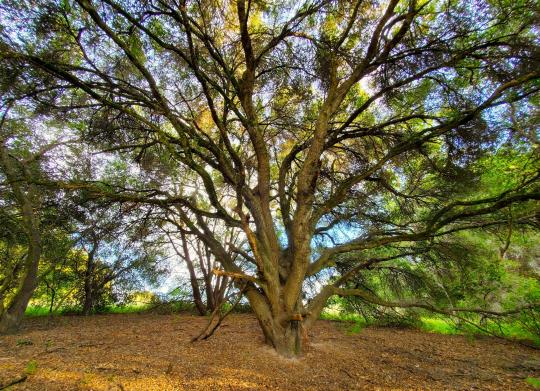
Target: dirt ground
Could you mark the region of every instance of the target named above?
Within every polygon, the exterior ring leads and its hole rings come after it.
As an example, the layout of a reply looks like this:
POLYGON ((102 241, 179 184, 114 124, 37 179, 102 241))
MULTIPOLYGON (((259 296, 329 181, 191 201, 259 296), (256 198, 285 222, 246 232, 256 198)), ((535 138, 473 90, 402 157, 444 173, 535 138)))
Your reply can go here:
POLYGON ((524 381, 526 377, 540 377, 540 351, 490 338, 474 339, 425 333, 419 331, 382 328, 367 328, 351 336, 342 324, 320 320, 310 335, 311 345, 301 359, 287 359, 280 357, 262 343, 262 336, 255 319, 250 315, 232 315, 211 339, 193 344, 188 341, 205 325, 205 318, 188 315, 127 314, 123 315, 101 315, 89 317, 68 316, 57 318, 50 323, 46 318, 28 319, 20 333, 0 337, 0 385, 28 373, 26 380, 9 388, 13 390, 331 390, 521 390, 533 389, 524 381))

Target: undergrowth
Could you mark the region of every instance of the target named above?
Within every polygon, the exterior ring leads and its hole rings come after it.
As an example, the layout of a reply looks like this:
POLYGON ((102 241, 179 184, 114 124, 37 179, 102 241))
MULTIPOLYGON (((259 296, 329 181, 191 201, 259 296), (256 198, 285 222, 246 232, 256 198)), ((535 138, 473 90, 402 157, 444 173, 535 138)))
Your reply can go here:
POLYGON ((405 317, 401 320, 394 317, 383 317, 373 320, 366 320, 362 315, 330 309, 325 311, 321 315, 321 319, 349 323, 350 325, 347 330, 351 334, 359 333, 364 327, 371 326, 401 328, 418 329, 427 332, 448 335, 463 335, 472 337, 484 335, 498 336, 503 338, 520 342, 540 348, 540 336, 530 332, 522 327, 516 322, 511 322, 487 323, 477 326, 472 322, 455 321, 449 317, 437 316, 423 316, 412 319, 405 317))

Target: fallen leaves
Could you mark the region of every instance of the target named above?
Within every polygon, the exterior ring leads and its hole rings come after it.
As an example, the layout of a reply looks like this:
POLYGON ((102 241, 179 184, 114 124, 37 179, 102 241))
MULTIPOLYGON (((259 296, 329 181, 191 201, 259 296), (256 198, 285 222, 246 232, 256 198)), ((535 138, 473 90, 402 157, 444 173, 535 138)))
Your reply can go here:
POLYGON ((360 334, 349 335, 343 327, 321 320, 310 333, 310 345, 300 359, 285 359, 265 345, 257 321, 250 315, 231 315, 225 322, 226 328, 218 330, 212 338, 191 344, 190 340, 207 322, 206 318, 186 315, 124 314, 87 317, 62 317, 56 319, 56 324, 44 328, 45 318, 29 319, 21 333, 0 338, 0 352, 0 363, 0 385, 17 378, 29 361, 35 360, 37 370, 23 382, 10 386, 12 390, 64 390, 68 389, 91 390, 291 390, 456 390, 461 389, 508 390, 533 389, 523 379, 540 376, 540 352, 535 350, 488 338, 469 341, 466 337, 431 334, 418 331, 366 327, 360 334), (22 340, 31 340, 32 344, 17 344, 22 340))

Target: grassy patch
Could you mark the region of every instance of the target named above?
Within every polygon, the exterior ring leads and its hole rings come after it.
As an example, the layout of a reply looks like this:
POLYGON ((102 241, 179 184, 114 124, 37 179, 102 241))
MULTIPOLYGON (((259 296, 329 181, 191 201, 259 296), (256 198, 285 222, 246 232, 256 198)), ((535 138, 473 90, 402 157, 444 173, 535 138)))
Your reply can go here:
MULTIPOLYGON (((417 324, 411 326, 427 332, 448 335, 465 335, 473 338, 479 335, 498 335, 513 340, 526 341, 540 347, 540 337, 535 335, 524 329, 517 323, 489 323, 482 325, 483 331, 472 325, 467 323, 457 324, 449 318, 433 316, 422 316, 417 324)), ((380 321, 368 322, 361 316, 353 313, 348 313, 334 309, 328 309, 323 311, 320 317, 321 319, 354 324, 348 329, 348 333, 353 334, 358 333, 361 329, 370 325, 383 326, 393 326, 380 321)))
POLYGON ((455 326, 454 324, 444 319, 437 318, 421 317, 421 329, 428 332, 442 334, 459 334, 460 332, 455 326))
MULTIPOLYGON (((51 315, 47 307, 34 306, 30 306, 25 310, 25 315, 29 317, 38 317, 42 316, 55 315, 78 314, 82 311, 78 308, 65 307, 58 310, 53 311, 51 315)), ((109 306, 99 311, 101 313, 121 314, 142 312, 150 309, 154 306, 150 304, 130 304, 126 305, 117 305, 109 306)))
POLYGON ((327 310, 321 313, 320 319, 347 323, 351 323, 347 329, 347 334, 352 335, 360 333, 361 330, 367 326, 365 319, 361 316, 357 314, 340 312, 342 311, 327 310))
POLYGON ((365 326, 366 325, 358 322, 354 322, 348 330, 348 334, 352 335, 360 333, 361 331, 365 326))
POLYGON ((25 369, 25 374, 30 375, 32 375, 36 373, 38 366, 37 361, 33 360, 32 360, 28 362, 25 369))
POLYGON ((48 307, 40 306, 28 306, 24 314, 29 317, 39 317, 44 316, 57 315, 76 314, 80 312, 78 308, 70 307, 63 307, 59 309, 53 310, 51 314, 48 307))
MULTIPOLYGON (((107 306, 96 311, 99 314, 125 314, 140 313, 148 311, 154 312, 160 314, 170 314, 188 312, 195 312, 195 306, 193 302, 177 300, 178 301, 150 302, 144 302, 140 301, 123 304, 115 304, 107 306)), ((55 310, 51 314, 48 307, 36 305, 26 307, 25 315, 28 317, 37 317, 55 315, 74 315, 81 314, 81 309, 78 307, 65 307, 55 310)), ((234 313, 251 313, 251 307, 247 304, 239 303, 233 310, 234 313)), ((231 304, 227 303, 224 306, 224 310, 228 310, 231 304)))
POLYGON ((346 313, 338 311, 323 311, 320 316, 320 319, 327 320, 345 322, 352 322, 364 324, 366 323, 364 318, 358 314, 350 313, 346 313))
POLYGON ((25 315, 30 317, 43 316, 49 315, 49 309, 45 307, 32 306, 28 306, 25 312, 25 315))
POLYGON ((108 306, 99 313, 122 314, 137 313, 146 311, 152 308, 152 304, 140 304, 130 304, 124 305, 118 306, 120 305, 108 306))
POLYGON ((19 339, 16 341, 16 345, 19 346, 29 346, 33 345, 33 342, 29 339, 19 339))
POLYGON ((421 317, 421 329, 428 332, 443 334, 460 334, 469 336, 488 335, 495 335, 518 341, 525 341, 540 347, 540 337, 526 330, 517 323, 508 322, 504 323, 487 322, 481 325, 482 330, 469 323, 463 323, 458 326, 449 319, 434 317, 421 317))
POLYGON ((525 381, 530 385, 537 389, 540 389, 540 379, 538 378, 528 377, 525 381))
MULTIPOLYGON (((540 347, 540 336, 534 334, 529 331, 522 328, 519 324, 511 323, 503 323, 502 328, 504 335, 512 339, 520 340, 524 341, 528 341, 537 346, 540 347)), ((493 329, 494 332, 500 331, 497 329, 493 329)))

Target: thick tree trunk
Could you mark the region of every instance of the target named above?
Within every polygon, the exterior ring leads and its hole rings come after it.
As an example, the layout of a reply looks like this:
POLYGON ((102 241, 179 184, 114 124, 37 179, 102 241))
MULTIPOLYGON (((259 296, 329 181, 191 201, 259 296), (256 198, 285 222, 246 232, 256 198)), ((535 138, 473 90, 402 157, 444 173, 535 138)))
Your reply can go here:
POLYGON ((292 358, 300 356, 304 350, 307 341, 306 334, 306 329, 301 314, 278 315, 271 311, 263 296, 258 292, 253 289, 246 291, 246 295, 262 329, 266 343, 275 349, 277 353, 285 357, 292 358))
POLYGON ((14 331, 19 328, 29 301, 35 288, 35 284, 23 284, 25 285, 17 295, 9 307, 2 315, 0 318, 0 333, 4 333, 14 331))
POLYGON ((26 273, 19 289, 6 309, 0 316, 0 333, 4 333, 14 331, 20 327, 26 309, 34 291, 37 285, 38 266, 41 253, 40 241, 38 233, 34 233, 31 238, 26 266, 26 273))
POLYGON ((277 353, 285 357, 292 358, 300 356, 303 352, 307 341, 304 326, 301 320, 289 320, 280 322, 278 319, 271 319, 270 322, 258 319, 264 334, 266 343, 275 349, 277 353))
POLYGON ((205 287, 206 305, 208 312, 213 312, 216 307, 216 303, 218 303, 218 301, 216 301, 215 290, 218 287, 214 288, 213 289, 211 282, 211 276, 204 276, 205 287))
POLYGON ((17 166, 4 145, 0 143, 0 164, 4 169, 5 174, 11 183, 11 187, 14 195, 20 207, 24 229, 28 242, 28 253, 24 265, 24 277, 14 296, 0 315, 0 333, 2 333, 17 329, 22 321, 24 314, 32 295, 37 285, 39 260, 41 256, 41 238, 39 217, 34 212, 39 209, 37 201, 37 190, 30 184, 26 190, 22 187, 20 173, 27 180, 30 176, 27 167, 23 165, 22 172, 18 172, 17 166))
POLYGON ((289 320, 285 327, 279 325, 273 329, 272 338, 270 342, 278 354, 287 357, 296 357, 302 354, 305 346, 305 344, 302 321, 298 320, 289 320))
POLYGON ((16 295, 8 309, 0 316, 0 333, 4 333, 14 331, 18 329, 22 321, 26 309, 36 286, 36 277, 37 273, 29 273, 25 278, 23 285, 17 295, 16 295))

